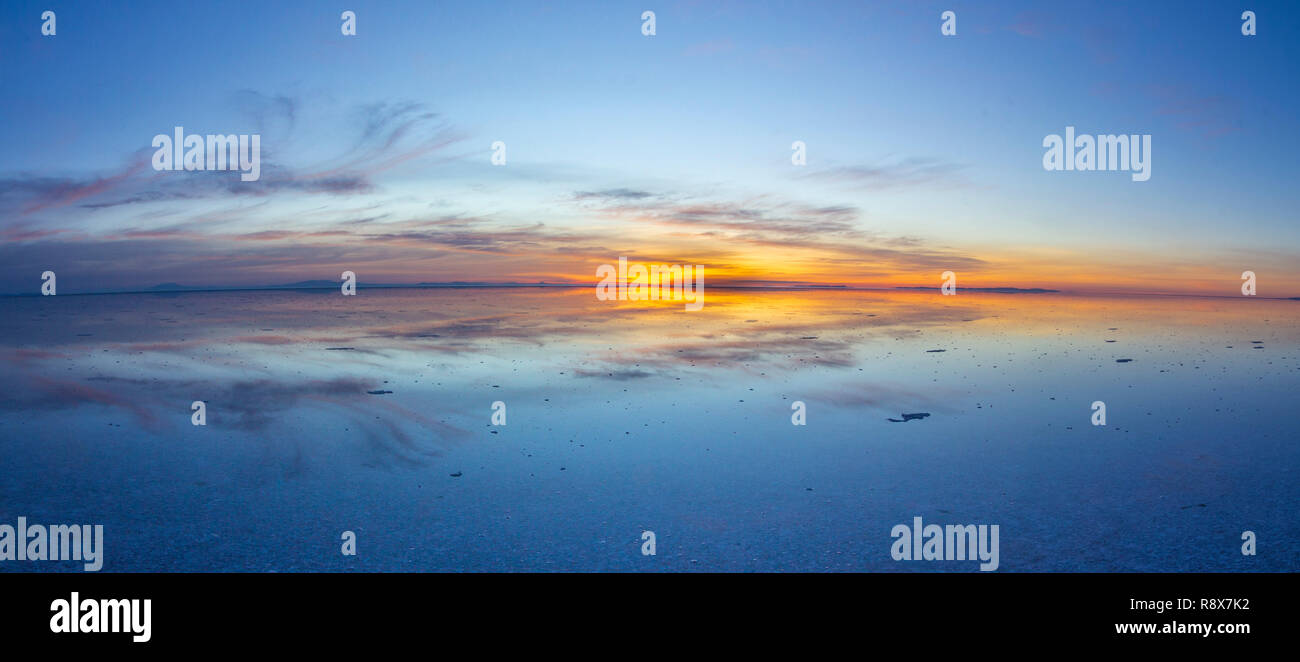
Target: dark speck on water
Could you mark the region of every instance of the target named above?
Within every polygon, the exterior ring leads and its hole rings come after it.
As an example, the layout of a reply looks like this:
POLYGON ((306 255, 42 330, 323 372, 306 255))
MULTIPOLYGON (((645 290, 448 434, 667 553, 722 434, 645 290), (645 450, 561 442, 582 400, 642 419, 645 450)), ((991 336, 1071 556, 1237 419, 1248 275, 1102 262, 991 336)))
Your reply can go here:
POLYGON ((912 420, 920 420, 930 416, 930 413, 902 413, 902 419, 887 418, 887 420, 891 422, 906 422, 912 420))
POLYGON ((1131 362, 1134 360, 1130 358, 1123 358, 1121 359, 1117 359, 1116 362, 1119 363, 1124 363, 1131 362))
POLYGON ((458 472, 451 473, 450 476, 453 477, 461 477, 463 474, 463 472, 457 471, 458 472))

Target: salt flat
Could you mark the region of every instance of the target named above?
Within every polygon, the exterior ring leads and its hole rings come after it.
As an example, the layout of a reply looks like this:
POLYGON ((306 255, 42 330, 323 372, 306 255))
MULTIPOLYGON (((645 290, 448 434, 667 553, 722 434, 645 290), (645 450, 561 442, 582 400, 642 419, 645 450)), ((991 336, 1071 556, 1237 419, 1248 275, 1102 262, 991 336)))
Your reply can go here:
MULTIPOLYGON (((978 571, 971 563, 894 561, 890 529, 921 516, 927 524, 999 526, 999 571, 1240 571, 1300 569, 1295 394, 1300 381, 1300 303, 1251 299, 865 291, 710 291, 703 310, 688 312, 677 302, 598 302, 589 289, 450 288, 409 290, 212 292, 0 298, 0 459, 0 519, 103 524, 104 571, 567 570, 755 570, 978 571), (339 553, 343 531, 356 532, 357 556, 339 553), (1258 535, 1258 555, 1240 554, 1244 530, 1258 535), (190 403, 205 401, 207 425, 192 426, 190 403), (1106 426, 1091 425, 1095 401, 1106 403, 1106 426), (794 402, 804 402, 807 425, 790 424, 794 402), (642 532, 656 535, 656 555, 642 555, 642 532), (491 425, 497 401, 506 405, 508 425, 491 425), (921 412, 932 414, 896 425, 888 419, 921 412)), ((80 570, 80 564, 3 562, 0 571, 80 570)))

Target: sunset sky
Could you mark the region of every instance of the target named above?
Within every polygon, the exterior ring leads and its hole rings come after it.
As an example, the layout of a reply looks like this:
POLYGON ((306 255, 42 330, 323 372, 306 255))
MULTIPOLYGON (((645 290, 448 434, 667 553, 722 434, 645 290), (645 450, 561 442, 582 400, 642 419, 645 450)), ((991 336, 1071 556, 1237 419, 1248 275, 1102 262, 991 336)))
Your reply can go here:
POLYGON ((211 2, 6 2, 0 19, 0 293, 37 294, 43 270, 57 272, 60 293, 142 289, 163 283, 222 288, 334 279, 351 269, 363 284, 459 281, 594 283, 596 266, 619 260, 704 265, 711 284, 938 286, 942 271, 956 271, 959 286, 1239 295, 1242 271, 1257 273, 1260 297, 1300 297, 1300 186, 1296 184, 1300 95, 1300 9, 1286 2, 669 2, 346 2, 341 3, 211 2), (261 134, 261 180, 241 183, 237 172, 154 172, 152 137, 178 126, 196 134, 261 134), (1042 139, 1069 126, 1081 134, 1152 134, 1151 179, 1136 183, 1124 172, 1045 172, 1042 139), (940 13, 956 11, 958 35, 940 35, 940 13), (357 36, 340 35, 340 12, 357 13, 357 36), (1256 11, 1258 35, 1241 35, 1242 9, 1256 11), (57 35, 40 35, 45 9, 57 12, 57 35), (807 143, 807 166, 791 165, 793 141, 807 143), (490 164, 494 141, 506 143, 507 165, 490 164), (645 9, 656 13, 656 36, 640 33, 645 9))

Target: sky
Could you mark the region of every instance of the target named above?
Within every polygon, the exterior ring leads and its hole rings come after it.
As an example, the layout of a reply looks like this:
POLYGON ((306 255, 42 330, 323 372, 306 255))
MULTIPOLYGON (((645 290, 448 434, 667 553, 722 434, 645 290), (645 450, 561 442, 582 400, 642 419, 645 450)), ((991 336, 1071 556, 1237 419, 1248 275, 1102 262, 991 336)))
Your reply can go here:
POLYGON ((1296 122, 1300 100, 1300 7, 1288 2, 639 2, 6 2, 0 19, 0 293, 36 294, 46 269, 58 274, 59 293, 146 289, 165 282, 200 287, 256 286, 338 278, 349 269, 364 283, 495 282, 594 283, 598 265, 630 261, 703 265, 712 285, 935 286, 952 270, 960 287, 1040 287, 1083 292, 1136 292, 1240 296, 1242 271, 1256 272, 1259 296, 1300 297, 1296 122), (1151 179, 1137 183, 1125 172, 1056 172, 1043 169, 1044 138, 1071 126, 1080 134, 1150 134, 1151 179), (190 134, 260 135, 261 178, 244 183, 237 172, 155 171, 153 138, 180 125, 190 134), (1257 35, 1241 35, 1244 9, 1255 11, 1257 35), (356 35, 340 33, 344 9, 356 12, 356 35), (945 10, 956 13, 956 36, 940 34, 945 10), (41 35, 45 10, 56 12, 56 34, 41 35), (806 144, 806 164, 792 164, 793 142, 806 144), (644 11, 655 13, 655 35, 642 34, 644 11), (491 163, 497 141, 505 144, 505 165, 491 163))

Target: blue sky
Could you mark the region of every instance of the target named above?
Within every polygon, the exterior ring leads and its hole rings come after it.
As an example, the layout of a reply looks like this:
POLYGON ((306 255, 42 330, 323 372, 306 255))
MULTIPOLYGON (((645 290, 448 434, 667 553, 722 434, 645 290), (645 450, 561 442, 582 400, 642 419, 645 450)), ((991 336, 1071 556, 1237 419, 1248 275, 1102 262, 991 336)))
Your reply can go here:
POLYGON ((706 260, 735 276, 781 280, 924 284, 944 261, 988 284, 1233 293, 1241 270, 1254 268, 1277 296, 1299 296, 1296 172, 1300 12, 1292 3, 926 2, 653 2, 381 2, 7 3, 0 11, 0 139, 0 232, 5 239, 0 292, 27 291, 54 257, 70 289, 145 287, 163 281, 216 285, 337 278, 337 268, 359 263, 377 281, 560 279, 627 252, 655 258, 706 260), (228 187, 203 188, 230 173, 161 173, 129 171, 155 135, 178 125, 196 133, 260 133, 263 155, 286 185, 231 193, 228 187), (1084 133, 1152 134, 1152 178, 1136 184, 1126 174, 1045 172, 1041 140, 1069 125, 1084 133), (299 186, 305 173, 337 173, 349 186, 299 186), (1241 36, 1241 10, 1257 12, 1258 35, 1241 36), (341 36, 339 13, 357 12, 357 36, 341 36), (507 144, 508 166, 490 166, 490 144, 507 144), (40 35, 40 14, 57 12, 57 36, 40 35), (944 10, 957 12, 957 36, 938 32, 944 10), (808 165, 792 167, 790 144, 807 143, 808 165), (644 10, 656 12, 656 36, 640 34, 644 10), (213 267, 195 271, 193 256, 213 259, 213 267), (218 254, 238 257, 218 269, 218 254))

